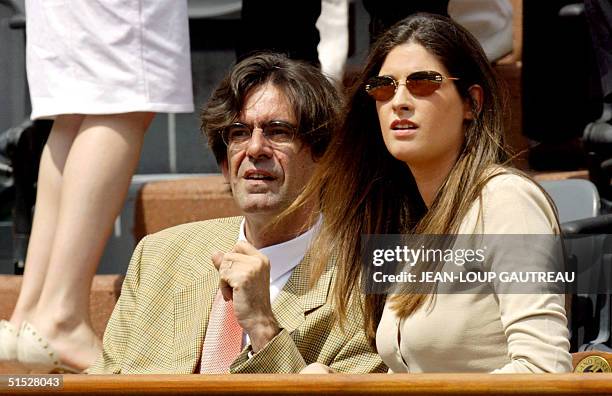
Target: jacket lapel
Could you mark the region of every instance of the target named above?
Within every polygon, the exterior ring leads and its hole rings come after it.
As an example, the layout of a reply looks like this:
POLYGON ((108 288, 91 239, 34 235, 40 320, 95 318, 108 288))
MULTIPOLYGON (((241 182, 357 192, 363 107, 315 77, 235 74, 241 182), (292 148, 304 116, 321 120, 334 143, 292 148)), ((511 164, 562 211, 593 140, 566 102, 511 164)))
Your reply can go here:
POLYGON ((175 316, 174 329, 173 361, 177 365, 176 370, 181 373, 192 373, 199 362, 203 340, 212 305, 218 286, 218 274, 210 270, 207 279, 199 279, 186 287, 176 290, 174 294, 174 312, 175 316))
MULTIPOLYGON (((232 249, 236 242, 239 230, 239 222, 235 225, 235 231, 225 229, 223 233, 235 234, 235 238, 217 238, 213 244, 195 243, 195 247, 190 255, 192 259, 187 269, 189 273, 188 278, 194 280, 184 285, 176 288, 174 292, 174 325, 173 360, 176 372, 185 373, 193 373, 200 361, 203 342, 214 298, 218 290, 219 275, 211 260, 212 253, 216 251, 228 252, 232 249)), ((228 227, 225 223, 220 227, 228 227)))
POLYGON ((326 303, 328 296, 331 282, 334 272, 334 266, 328 264, 325 270, 315 285, 311 288, 308 287, 311 273, 311 267, 310 252, 307 252, 303 260, 296 267, 288 281, 275 300, 273 304, 273 311, 281 327, 285 329, 290 333, 299 327, 304 321, 307 314, 311 311, 321 306, 326 303))

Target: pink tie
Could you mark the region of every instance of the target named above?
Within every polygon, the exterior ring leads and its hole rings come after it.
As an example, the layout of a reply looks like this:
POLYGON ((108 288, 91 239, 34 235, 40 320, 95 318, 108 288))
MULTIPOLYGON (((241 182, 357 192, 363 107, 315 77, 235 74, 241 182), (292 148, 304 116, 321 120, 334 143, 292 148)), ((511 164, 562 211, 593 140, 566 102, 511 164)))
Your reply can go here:
POLYGON ((200 372, 206 374, 215 374, 228 373, 231 364, 241 352, 243 336, 243 330, 238 323, 234 314, 232 301, 224 301, 223 296, 219 290, 214 300, 204 341, 203 346, 200 372))

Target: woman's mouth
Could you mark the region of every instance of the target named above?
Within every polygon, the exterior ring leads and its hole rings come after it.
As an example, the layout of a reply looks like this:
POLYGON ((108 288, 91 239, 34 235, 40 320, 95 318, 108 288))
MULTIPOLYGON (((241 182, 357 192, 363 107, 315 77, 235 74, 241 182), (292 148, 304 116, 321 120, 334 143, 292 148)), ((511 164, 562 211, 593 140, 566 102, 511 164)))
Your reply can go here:
POLYGON ((411 136, 415 134, 417 129, 418 129, 418 125, 411 121, 406 119, 402 119, 400 120, 396 120, 391 123, 390 128, 394 136, 399 138, 411 136))
POLYGON ((391 123, 390 128, 393 130, 413 130, 418 128, 418 125, 411 121, 406 119, 399 119, 401 120, 396 120, 391 123))

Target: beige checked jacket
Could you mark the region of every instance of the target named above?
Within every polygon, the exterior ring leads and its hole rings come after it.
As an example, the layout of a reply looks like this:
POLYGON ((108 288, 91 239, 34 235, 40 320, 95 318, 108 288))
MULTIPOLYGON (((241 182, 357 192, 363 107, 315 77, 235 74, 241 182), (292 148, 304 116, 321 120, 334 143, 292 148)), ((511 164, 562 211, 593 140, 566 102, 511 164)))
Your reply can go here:
MULTIPOLYGON (((211 261, 211 254, 216 251, 229 251, 237 241, 241 216, 180 225, 146 237, 139 244, 134 253, 123 285, 121 294, 104 334, 102 354, 89 370, 89 374, 116 373, 192 373, 199 365, 203 343, 213 300, 218 288, 219 276, 211 261)), ((282 329, 280 333, 261 350, 249 359, 250 346, 246 346, 230 368, 231 373, 296 373, 309 363, 320 362, 342 372, 361 373, 387 371, 381 360, 368 345, 363 329, 362 317, 358 310, 349 313, 349 319, 343 333, 334 321, 334 305, 327 301, 335 268, 331 263, 313 288, 308 289, 309 257, 308 252, 273 303, 273 311, 282 329)))

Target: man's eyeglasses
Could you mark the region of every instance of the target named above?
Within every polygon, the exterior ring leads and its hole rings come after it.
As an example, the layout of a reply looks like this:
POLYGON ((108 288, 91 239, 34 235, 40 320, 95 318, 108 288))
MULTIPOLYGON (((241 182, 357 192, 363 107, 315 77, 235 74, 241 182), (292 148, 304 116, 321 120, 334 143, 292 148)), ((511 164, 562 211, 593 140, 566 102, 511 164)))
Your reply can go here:
MULTIPOLYGON (((274 145, 284 145, 289 144, 294 140, 298 128, 284 121, 272 121, 262 125, 261 127, 264 138, 270 143, 274 145)), ((229 125, 221 131, 222 138, 224 142, 228 147, 237 148, 247 145, 252 136, 254 128, 243 123, 237 122, 229 125)))
MULTIPOLYGON (((418 71, 407 75, 405 85, 409 92, 416 96, 428 96, 434 93, 441 85, 444 80, 458 80, 458 78, 452 77, 446 77, 435 71, 418 71)), ((376 76, 369 79, 365 87, 366 92, 373 98, 378 101, 385 101, 391 99, 395 94, 399 86, 403 85, 392 77, 387 75, 376 76)))

